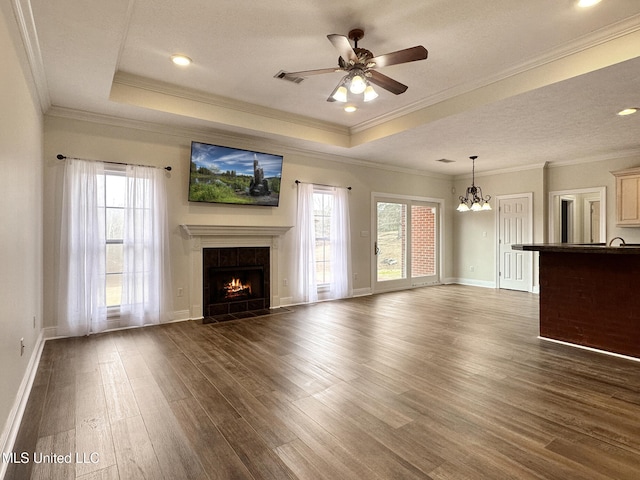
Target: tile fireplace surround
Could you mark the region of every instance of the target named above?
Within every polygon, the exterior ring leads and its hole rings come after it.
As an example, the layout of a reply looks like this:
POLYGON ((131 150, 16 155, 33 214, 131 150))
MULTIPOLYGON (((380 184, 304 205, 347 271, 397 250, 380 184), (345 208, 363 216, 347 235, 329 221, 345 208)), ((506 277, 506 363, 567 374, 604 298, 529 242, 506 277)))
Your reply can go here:
POLYGON ((246 226, 196 225, 184 224, 180 226, 191 242, 190 281, 189 287, 190 297, 190 318, 199 319, 204 317, 203 304, 203 248, 253 247, 270 247, 270 308, 276 308, 280 306, 280 299, 278 287, 278 249, 279 237, 284 234, 292 227, 288 226, 246 226))

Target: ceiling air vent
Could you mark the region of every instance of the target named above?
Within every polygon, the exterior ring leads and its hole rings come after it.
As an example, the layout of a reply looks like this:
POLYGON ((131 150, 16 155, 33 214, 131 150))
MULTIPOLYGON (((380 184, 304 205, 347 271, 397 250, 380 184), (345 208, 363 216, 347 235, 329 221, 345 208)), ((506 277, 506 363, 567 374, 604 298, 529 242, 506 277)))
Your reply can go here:
POLYGON ((444 158, 436 160, 438 162, 447 164, 448 163, 454 163, 455 161, 456 160, 445 159, 447 158, 444 158))
POLYGON ((304 77, 289 75, 285 71, 281 70, 275 76, 274 74, 274 78, 278 78, 289 81, 294 83, 299 84, 304 80, 304 77))

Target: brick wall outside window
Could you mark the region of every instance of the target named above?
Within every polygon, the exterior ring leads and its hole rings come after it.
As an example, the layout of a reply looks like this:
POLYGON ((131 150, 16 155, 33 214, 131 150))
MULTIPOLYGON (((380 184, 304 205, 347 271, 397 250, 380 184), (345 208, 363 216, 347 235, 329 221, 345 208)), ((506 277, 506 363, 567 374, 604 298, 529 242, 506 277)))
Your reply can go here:
POLYGON ((435 209, 431 207, 413 205, 411 208, 412 227, 411 232, 412 258, 411 263, 412 277, 435 275, 436 271, 435 238, 435 209))

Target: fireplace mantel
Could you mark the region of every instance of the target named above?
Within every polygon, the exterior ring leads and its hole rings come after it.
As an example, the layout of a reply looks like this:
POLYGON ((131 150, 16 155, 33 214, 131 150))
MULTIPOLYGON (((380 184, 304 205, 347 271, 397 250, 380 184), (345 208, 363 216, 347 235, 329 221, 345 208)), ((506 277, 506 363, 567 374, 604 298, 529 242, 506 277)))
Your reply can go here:
POLYGON ((181 227, 186 234, 192 237, 203 236, 269 236, 276 237, 282 235, 292 228, 291 226, 258 226, 236 225, 200 225, 182 224, 181 227))
POLYGON ((181 224, 181 228, 188 238, 186 241, 191 245, 190 288, 190 316, 195 319, 203 317, 203 248, 251 247, 270 247, 270 307, 275 308, 280 306, 278 287, 279 276, 278 271, 279 262, 278 257, 278 246, 281 236, 288 232, 292 227, 288 226, 208 225, 181 224))

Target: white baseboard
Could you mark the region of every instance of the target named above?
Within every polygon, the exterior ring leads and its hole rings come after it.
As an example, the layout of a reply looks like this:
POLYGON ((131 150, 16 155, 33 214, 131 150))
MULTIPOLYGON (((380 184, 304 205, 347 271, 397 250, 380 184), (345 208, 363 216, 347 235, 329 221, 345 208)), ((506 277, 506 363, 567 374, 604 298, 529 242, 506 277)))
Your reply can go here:
MULTIPOLYGON (((174 311, 171 316, 172 320, 164 323, 172 323, 186 321, 195 319, 190 316, 190 310, 183 310, 181 311, 174 311)), ((44 339, 49 339, 66 338, 66 335, 58 335, 57 326, 53 326, 51 327, 47 327, 43 329, 44 339)), ((109 331, 124 330, 132 328, 140 328, 139 326, 129 327, 120 327, 118 320, 113 320, 108 322, 105 332, 109 331)))
POLYGON ((373 294, 372 289, 371 287, 364 287, 366 288, 354 289, 353 293, 353 297, 367 296, 373 294))
MULTIPOLYGON (((356 289, 353 292, 352 297, 356 297, 372 295, 372 290, 369 286, 364 288, 356 289)), ((298 305, 305 303, 294 302, 293 297, 281 297, 280 302, 280 306, 284 307, 298 305)), ((332 301, 335 299, 325 299, 320 301, 332 301)))
POLYGON ((280 306, 283 307, 290 306, 294 305, 293 298, 294 297, 281 297, 280 300, 280 306))
MULTIPOLYGON (((45 341, 44 329, 42 329, 38 337, 26 370, 16 396, 15 401, 5 425, 5 429, 0 438, 0 446, 2 454, 9 454, 13 449, 33 384, 39 363, 45 341)), ((8 464, 5 462, 0 462, 0 479, 4 478, 8 464)))
POLYGON ((480 280, 463 278, 455 277, 448 278, 446 283, 451 284, 456 284, 486 288, 490 288, 494 289, 498 287, 497 286, 495 281, 484 281, 480 280))
POLYGON ((172 317, 173 321, 172 319, 171 323, 176 322, 188 320, 191 320, 190 311, 188 310, 183 310, 181 311, 174 311, 172 317))

